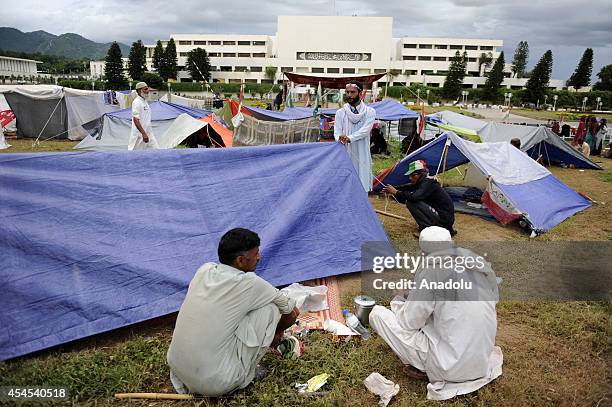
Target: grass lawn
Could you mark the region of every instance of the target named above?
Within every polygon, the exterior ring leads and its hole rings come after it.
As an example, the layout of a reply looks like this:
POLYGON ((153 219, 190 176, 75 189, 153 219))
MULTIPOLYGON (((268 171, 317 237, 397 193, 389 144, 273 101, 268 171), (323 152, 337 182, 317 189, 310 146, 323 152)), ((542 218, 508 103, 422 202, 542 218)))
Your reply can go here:
MULTIPOLYGON (((123 403, 138 406, 373 406, 379 400, 366 390, 361 382, 374 370, 400 385, 400 392, 391 402, 390 406, 519 406, 610 405, 611 390, 610 383, 612 340, 612 302, 505 301, 498 304, 498 328, 497 343, 504 352, 504 372, 500 378, 477 392, 445 402, 426 401, 426 383, 412 380, 405 375, 400 361, 376 334, 368 342, 333 343, 327 335, 319 332, 309 333, 304 356, 297 360, 279 360, 268 354, 263 361, 271 374, 229 398, 178 402, 152 400, 123 403), (294 384, 324 372, 331 375, 323 389, 327 394, 317 398, 308 398, 297 394, 294 384)), ((173 392, 165 359, 176 314, 113 331, 6 362, 0 362, 0 386, 64 386, 69 388, 72 403, 83 405, 119 405, 113 396, 117 392, 173 392)), ((550 170, 565 183, 602 203, 572 217, 537 240, 612 240, 612 226, 609 222, 612 166, 609 160, 600 159, 605 171, 584 171, 556 168, 550 170)), ((467 215, 457 214, 458 240, 529 240, 519 230, 467 215)), ((410 238, 415 226, 414 222, 380 217, 390 238, 410 238)), ((360 278, 358 273, 339 277, 343 306, 348 307, 360 290, 360 278)), ((375 172, 391 165, 399 158, 399 143, 391 143, 392 155, 388 158, 374 157, 375 172)), ((34 151, 70 151, 75 142, 47 142, 34 151)), ((31 141, 7 140, 14 146, 1 152, 32 152, 31 141)), ((451 170, 445 179, 445 185, 457 185, 461 179, 459 171, 451 170)), ((405 207, 392 202, 388 211, 408 216, 405 207)), ((382 209, 385 200, 371 197, 372 206, 382 209)))
POLYGON ((574 112, 556 112, 540 110, 516 108, 512 108, 511 113, 513 114, 540 120, 553 120, 551 119, 560 120, 562 115, 565 121, 579 121, 582 116, 587 115, 594 115, 594 116, 606 118, 608 121, 612 119, 612 114, 606 113, 594 113, 586 112, 582 113, 574 112))

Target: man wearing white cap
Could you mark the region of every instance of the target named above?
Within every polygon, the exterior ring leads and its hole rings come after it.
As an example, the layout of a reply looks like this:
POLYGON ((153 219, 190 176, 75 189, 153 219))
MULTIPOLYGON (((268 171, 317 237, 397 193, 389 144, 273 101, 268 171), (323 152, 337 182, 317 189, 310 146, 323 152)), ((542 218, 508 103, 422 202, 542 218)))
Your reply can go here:
POLYGON ((132 104, 132 119, 131 134, 128 146, 128 150, 153 148, 158 150, 159 146, 152 130, 151 121, 151 112, 150 107, 146 99, 149 93, 149 88, 145 82, 138 82, 136 86, 136 91, 137 95, 132 104))
POLYGON ((363 85, 358 81, 351 80, 347 83, 345 91, 346 104, 336 112, 334 130, 334 136, 336 140, 345 145, 362 184, 364 188, 368 192, 372 190, 372 162, 370 150, 370 135, 375 119, 376 113, 374 109, 361 102, 360 93, 363 89, 363 85))
POLYGON ((382 306, 375 306, 369 316, 370 325, 386 342, 406 366, 406 375, 429 380, 427 398, 442 400, 475 391, 501 375, 503 359, 501 349, 495 345, 497 323, 495 306, 498 299, 497 279, 489 264, 481 257, 466 249, 454 247, 449 231, 441 227, 433 226, 422 230, 419 240, 419 245, 426 256, 415 274, 414 285, 406 300, 398 296, 391 301, 391 310, 382 306))

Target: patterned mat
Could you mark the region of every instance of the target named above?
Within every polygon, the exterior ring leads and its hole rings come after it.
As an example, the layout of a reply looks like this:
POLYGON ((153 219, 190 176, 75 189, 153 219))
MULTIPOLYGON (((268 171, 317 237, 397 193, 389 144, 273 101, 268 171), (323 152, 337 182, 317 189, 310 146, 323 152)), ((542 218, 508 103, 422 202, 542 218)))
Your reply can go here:
POLYGON ((340 322, 344 322, 340 300, 340 291, 336 277, 330 277, 306 281, 301 283, 304 285, 311 286, 325 285, 328 288, 327 293, 327 300, 329 308, 326 310, 301 314, 298 318, 302 323, 307 324, 308 330, 323 330, 323 322, 328 319, 332 319, 340 322))

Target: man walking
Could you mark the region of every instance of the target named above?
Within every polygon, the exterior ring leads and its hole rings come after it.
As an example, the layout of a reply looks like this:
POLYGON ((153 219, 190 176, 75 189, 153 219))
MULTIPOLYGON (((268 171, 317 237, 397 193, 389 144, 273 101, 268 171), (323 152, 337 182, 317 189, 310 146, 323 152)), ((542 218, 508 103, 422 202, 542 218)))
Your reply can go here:
POLYGON ((128 146, 128 150, 153 148, 158 150, 159 146, 155 137, 153 134, 151 123, 151 112, 150 107, 146 99, 149 93, 149 88, 145 82, 139 82, 136 86, 136 91, 137 95, 132 104, 132 119, 131 134, 128 146))

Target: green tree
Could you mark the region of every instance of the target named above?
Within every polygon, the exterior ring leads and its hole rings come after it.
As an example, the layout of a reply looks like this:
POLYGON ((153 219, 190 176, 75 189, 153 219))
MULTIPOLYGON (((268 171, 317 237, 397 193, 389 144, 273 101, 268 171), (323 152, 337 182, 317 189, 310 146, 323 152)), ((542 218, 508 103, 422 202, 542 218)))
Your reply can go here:
POLYGON ((164 58, 164 49, 160 40, 158 40, 154 49, 152 60, 152 66, 156 69, 158 74, 163 77, 162 73, 165 69, 164 58))
POLYGON ((266 79, 273 81, 275 80, 277 71, 277 67, 271 66, 266 66, 265 69, 265 75, 266 79))
POLYGON ((612 91, 612 64, 603 67, 597 75, 600 80, 594 85, 594 89, 598 90, 607 91, 612 91))
POLYGON ((544 102, 544 96, 548 87, 552 70, 553 60, 552 51, 546 51, 532 71, 529 79, 526 85, 525 96, 525 100, 532 102, 544 102))
POLYGON ((127 80, 124 75, 124 70, 121 51, 117 42, 113 42, 108 51, 105 61, 105 75, 108 89, 117 90, 125 89, 127 86, 127 80))
POLYGON ((485 69, 485 70, 490 67, 493 62, 493 56, 491 52, 487 52, 489 53, 481 53, 478 59, 479 69, 479 73, 482 77, 484 73, 482 70, 483 65, 485 69))
POLYGON ((593 52, 592 48, 587 48, 583 54, 581 59, 575 71, 572 75, 567 82, 567 86, 572 86, 576 89, 580 89, 582 87, 589 86, 592 72, 593 60, 593 52))
POLYGON ((527 63, 529 54, 529 47, 527 41, 520 41, 516 48, 512 63, 512 71, 515 77, 519 78, 523 77, 527 63))
POLYGON ((132 44, 129 55, 128 64, 128 68, 129 76, 134 80, 140 80, 143 74, 146 70, 146 48, 140 39, 132 44))
POLYGON ((170 79, 177 79, 178 70, 177 57, 176 46, 172 37, 167 44, 164 54, 164 58, 165 72, 166 76, 160 74, 165 80, 170 79))
POLYGON ((494 103, 499 99, 499 89, 504 79, 504 72, 503 72, 505 61, 504 52, 502 51, 497 59, 494 64, 490 72, 488 73, 484 88, 483 93, 484 98, 494 103))
POLYGON ((157 74, 152 72, 144 72, 141 77, 140 80, 146 82, 147 84, 150 88, 159 89, 164 89, 164 82, 162 78, 157 74))
POLYGON ((192 79, 198 81, 204 81, 208 82, 210 80, 211 72, 210 74, 211 67, 209 59, 207 53, 204 49, 200 48, 196 48, 188 52, 186 67, 189 72, 192 79))
POLYGON ((464 77, 465 77, 467 61, 467 55, 465 52, 462 56, 458 50, 451 59, 448 72, 442 90, 442 95, 448 99, 454 99, 458 98, 461 92, 464 77))

